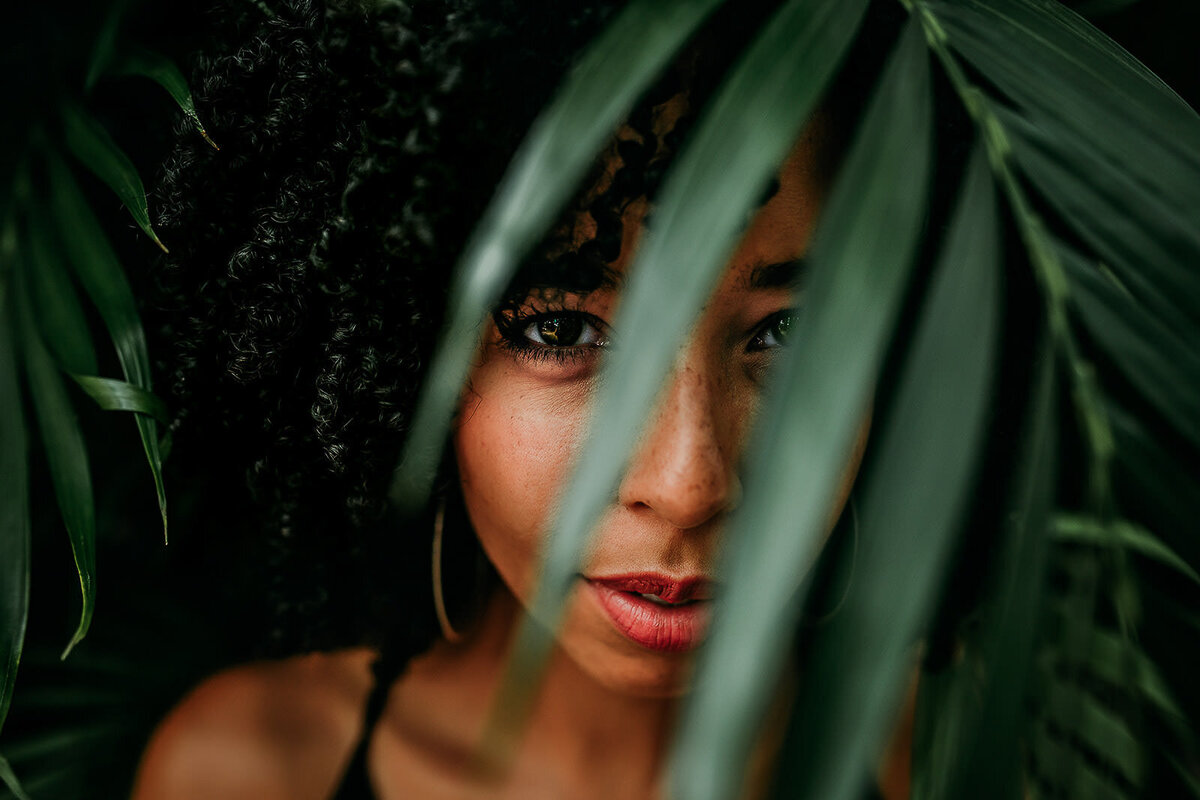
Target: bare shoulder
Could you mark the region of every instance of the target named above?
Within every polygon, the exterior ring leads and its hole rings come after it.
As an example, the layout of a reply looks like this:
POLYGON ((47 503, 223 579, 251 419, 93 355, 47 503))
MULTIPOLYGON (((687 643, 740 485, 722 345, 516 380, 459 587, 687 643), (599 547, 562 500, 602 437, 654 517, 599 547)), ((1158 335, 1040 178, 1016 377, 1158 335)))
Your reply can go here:
POLYGON ((194 798, 325 800, 333 791, 361 733, 365 701, 372 685, 370 650, 358 649, 243 665, 217 674, 193 689, 156 729, 141 760, 132 800, 190 800, 194 798))

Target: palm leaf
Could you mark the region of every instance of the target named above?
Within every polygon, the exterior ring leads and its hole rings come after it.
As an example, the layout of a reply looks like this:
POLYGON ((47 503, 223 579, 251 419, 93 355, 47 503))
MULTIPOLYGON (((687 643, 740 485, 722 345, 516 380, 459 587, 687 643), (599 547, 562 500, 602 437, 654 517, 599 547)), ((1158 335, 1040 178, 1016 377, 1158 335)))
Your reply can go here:
POLYGON ((1133 686, 1144 700, 1157 710, 1163 719, 1173 725, 1185 720, 1185 714, 1156 666, 1145 652, 1133 642, 1118 633, 1094 626, 1087 633, 1086 637, 1070 640, 1054 654, 1067 668, 1089 672, 1113 686, 1133 686))
POLYGON ((186 80, 180 70, 170 59, 159 53, 141 48, 137 48, 125 54, 115 62, 111 69, 113 75, 139 76, 152 80, 166 90, 193 124, 199 134, 215 149, 220 149, 209 136, 197 113, 192 95, 186 80))
MULTIPOLYGON (((57 729, 44 735, 30 736, 7 748, 8 758, 13 763, 29 762, 38 759, 57 756, 61 758, 65 754, 95 744, 97 740, 112 736, 115 732, 111 723, 100 723, 79 725, 64 729, 57 729)), ((36 778, 28 781, 28 785, 33 785, 36 778)))
POLYGON ((114 57, 121 21, 128 4, 128 0, 111 0, 108 10, 95 37, 84 83, 84 88, 90 91, 110 66, 114 57))
POLYGON ((1138 299, 1179 327, 1181 335, 1198 330, 1200 282, 1188 259, 1200 250, 1200 237, 1191 225, 1188 212, 1200 207, 1200 203, 1180 203, 1177 195, 1137 185, 1127 171, 1088 153, 1086 147, 1069 148, 1062 145, 1071 135, 1046 121, 1035 127, 1015 114, 999 112, 1013 145, 1016 161, 1035 187, 1095 251, 1138 299))
MULTIPOLYGON (((1142 783, 1144 775, 1144 755, 1138 739, 1125 721, 1107 708, 1090 693, 1067 681, 1054 681, 1040 697, 1044 704, 1040 710, 1044 718, 1096 753, 1102 754, 1106 761, 1116 767, 1129 782, 1136 786, 1142 783)), ((1079 757, 1065 761, 1076 768, 1079 757)))
POLYGON ((401 506, 412 510, 424 503, 442 454, 444 440, 477 344, 477 328, 513 275, 521 258, 532 248, 570 196, 604 142, 644 88, 648 86, 678 48, 718 4, 720 0, 636 0, 629 4, 582 58, 550 107, 543 113, 521 147, 460 260, 450 294, 446 324, 425 382, 391 496, 401 506))
POLYGON ((1035 124, 1048 119, 1070 127, 1076 142, 1101 149, 1115 162, 1146 169, 1145 178, 1180 193, 1179 197, 1196 197, 1200 188, 1188 184, 1175 169, 1194 169, 1200 158, 1194 112, 1131 56, 1085 21, 1052 0, 917 0, 916 5, 932 12, 946 42, 1002 92, 1033 117, 1035 124))
POLYGON ((71 374, 74 380, 103 410, 132 412, 145 415, 163 423, 168 422, 165 404, 155 395, 127 382, 94 376, 71 374))
POLYGON ((922 800, 966 797, 1005 800, 1018 794, 1022 779, 1018 742, 1025 723, 1023 705, 1042 614, 1048 558, 1047 530, 1056 469, 1055 363, 1044 341, 1039 353, 1033 395, 1030 400, 1005 534, 994 575, 994 586, 979 631, 965 642, 966 654, 943 675, 922 673, 918 697, 913 758, 913 797, 922 800))
POLYGON ((40 334, 63 369, 92 375, 98 369, 96 355, 82 306, 62 260, 61 253, 48 229, 43 209, 35 205, 28 215, 27 252, 23 263, 27 268, 29 283, 40 334))
POLYGON ((847 798, 858 791, 910 675, 913 646, 927 625, 979 462, 981 437, 989 407, 1000 312, 999 225, 985 156, 980 148, 972 159, 958 206, 896 386, 896 394, 875 438, 878 447, 860 494, 860 531, 854 590, 837 616, 819 632, 809 647, 805 676, 795 708, 779 787, 789 796, 847 798))
MULTIPOLYGON (((18 377, 12 283, 9 276, 0 272, 0 494, 5 499, 0 505, 0 729, 7 717, 23 646, 28 615, 29 588, 30 524, 26 432, 18 377)), ((12 263, 9 257, 14 244, 12 226, 8 224, 4 233, 5 262, 12 263)))
POLYGON ((12 793, 17 800, 30 800, 30 796, 26 794, 7 760, 2 756, 0 756, 0 780, 12 793))
POLYGON ((1177 449, 1167 450, 1158 436, 1126 409, 1110 403, 1106 411, 1113 424, 1117 466, 1121 468, 1120 475, 1132 495, 1139 499, 1139 511, 1147 516, 1166 543, 1190 564, 1200 562, 1200 543, 1193 534, 1197 499, 1200 495, 1200 476, 1180 459, 1186 456, 1177 449))
POLYGON ((789 628, 797 607, 787 601, 823 539, 847 459, 864 421, 886 341, 906 287, 928 185, 931 110, 927 63, 918 30, 910 28, 896 50, 829 200, 811 251, 812 284, 796 338, 802 343, 785 360, 752 441, 744 504, 731 522, 731 550, 721 575, 729 587, 717 608, 708 648, 701 653, 697 685, 684 719, 671 772, 678 795, 689 797, 726 797, 739 783, 742 748, 750 743, 788 643, 778 633, 789 628), (880 227, 872 222, 883 214, 894 224, 880 227), (799 402, 806 413, 794 413, 799 402))
MULTIPOLYGON (((64 238, 64 246, 75 275, 100 313, 113 341, 126 381, 148 395, 151 391, 151 368, 145 337, 132 290, 111 245, 64 162, 52 153, 48 162, 55 220, 60 230, 70 230, 73 234, 64 238)), ((161 403, 142 394, 133 402, 134 392, 127 391, 122 394, 126 403, 120 409, 139 412, 135 418, 156 489, 165 540, 167 536, 167 505, 162 473, 162 460, 155 417, 164 419, 161 403)))
POLYGON ((1115 545, 1175 569, 1200 586, 1200 577, 1194 569, 1162 541, 1141 527, 1126 521, 1118 520, 1110 523, 1092 518, 1070 515, 1060 515, 1055 521, 1054 527, 1057 540, 1064 543, 1085 544, 1102 547, 1115 545))
POLYGON ((166 253, 166 248, 151 227, 145 191, 141 179, 129 158, 113 141, 104 128, 79 107, 72 104, 65 104, 62 109, 63 132, 67 147, 78 160, 112 189, 145 233, 166 253))
POLYGON ((667 178, 656 208, 654 229, 636 255, 622 305, 613 326, 626 342, 654 342, 653 346, 622 347, 619 341, 600 378, 589 435, 582 448, 589 456, 572 477, 565 492, 573 500, 563 506, 542 561, 542 576, 531 611, 536 620, 523 624, 506 681, 513 704, 499 707, 495 717, 516 725, 522 720, 517 689, 538 671, 551 643, 545 632, 557 626, 566 595, 596 519, 611 501, 644 420, 626 409, 651 409, 685 336, 716 283, 741 234, 742 222, 783 160, 833 72, 860 21, 865 5, 831 0, 798 0, 784 5, 757 38, 704 113, 696 133, 667 178), (673 295, 674 302, 664 307, 660 298, 673 295))
POLYGON ((1186 766, 1174 758, 1168 759, 1175 774, 1179 777, 1184 788, 1193 798, 1200 798, 1200 778, 1197 777, 1194 770, 1186 766))
POLYGON ((42 342, 36 325, 30 316, 20 272, 16 272, 17 313, 22 341, 22 352, 30 394, 38 422, 57 501, 71 544, 80 583, 82 606, 78 627, 64 651, 63 658, 86 635, 94 611, 95 527, 93 494, 85 444, 73 409, 62 383, 62 375, 42 342))
POLYGON ((1110 779, 1085 762, 1081 761, 1064 741, 1049 734, 1043 726, 1039 726, 1030 736, 1031 749, 1045 756, 1048 764, 1055 765, 1071 764, 1070 770, 1060 767, 1046 767, 1047 772, 1038 776, 1043 784, 1049 782, 1061 796, 1084 798, 1091 800, 1132 800, 1135 796, 1114 785, 1110 779))
POLYGON ((1193 388, 1200 383, 1200 357, 1189 343, 1187 331, 1191 328, 1167 307, 1156 306, 1152 314, 1114 279, 1106 276, 1097 265, 1088 264, 1072 247, 1060 246, 1058 252, 1072 282, 1071 299, 1081 322, 1097 345, 1102 348, 1143 397, 1160 411, 1168 421, 1193 442, 1200 443, 1200 400, 1193 388))

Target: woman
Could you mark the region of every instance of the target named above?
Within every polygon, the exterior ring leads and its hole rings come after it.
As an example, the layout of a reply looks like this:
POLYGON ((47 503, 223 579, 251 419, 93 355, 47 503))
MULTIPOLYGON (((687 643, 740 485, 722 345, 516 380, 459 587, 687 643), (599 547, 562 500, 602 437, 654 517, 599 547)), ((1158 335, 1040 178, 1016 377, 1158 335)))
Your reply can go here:
MULTIPOLYGON (((245 460, 256 497, 234 513, 269 530, 276 652, 329 651, 236 667, 204 682, 165 719, 146 750, 134 797, 654 797, 661 796, 665 749, 715 592, 714 564, 724 521, 741 496, 736 466, 772 360, 785 343, 798 299, 799 271, 853 105, 853 86, 806 127, 753 220, 670 377, 661 413, 653 420, 578 575, 528 732, 503 777, 475 768, 476 749, 504 667, 514 624, 533 596, 541 537, 583 435, 600 358, 619 333, 610 326, 658 178, 723 64, 712 47, 696 46, 644 99, 598 161, 585 189, 482 327, 479 355, 461 399, 440 495, 427 519, 398 529, 379 522, 383 492, 438 323, 444 277, 521 132, 570 58, 607 17, 609 3, 568 10, 560 4, 461 4, 447 20, 445 3, 381 9, 368 20, 354 4, 288 4, 271 20, 242 9, 238 43, 202 62, 198 84, 210 129, 219 133, 220 155, 184 142, 166 169, 161 227, 173 250, 162 279, 165 336, 175 343, 176 458, 217 429, 245 460)), ((747 795, 763 793, 778 729, 764 739, 747 795)), ((885 767, 890 797, 906 797, 904 748, 885 767)), ((755 14, 742 13, 726 36, 754 29, 755 14)), ((843 504, 861 453, 847 454, 843 504)), ((208 480, 227 481, 228 468, 208 470, 208 480)))

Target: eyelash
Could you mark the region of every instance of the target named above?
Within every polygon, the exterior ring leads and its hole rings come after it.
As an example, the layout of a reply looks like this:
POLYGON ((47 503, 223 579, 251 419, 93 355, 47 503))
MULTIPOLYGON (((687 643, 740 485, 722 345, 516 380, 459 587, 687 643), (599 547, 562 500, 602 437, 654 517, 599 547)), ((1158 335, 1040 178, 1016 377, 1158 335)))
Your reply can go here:
MULTIPOLYGON (((500 336, 500 347, 519 357, 538 362, 554 361, 561 364, 575 362, 595 356, 599 350, 608 347, 607 326, 602 320, 585 312, 567 309, 548 309, 544 311, 497 313, 493 316, 500 336), (597 342, 579 345, 557 346, 532 342, 525 333, 537 323, 556 319, 573 319, 593 328, 601 340, 597 342)), ((768 345, 762 342, 766 336, 783 323, 789 328, 794 325, 797 309, 786 309, 769 316, 756 327, 746 348, 748 352, 764 352, 786 346, 787 333, 783 333, 783 341, 775 345, 768 345)))
POLYGON ((512 312, 495 314, 494 318, 500 337, 500 347, 519 357, 538 362, 554 361, 558 363, 571 363, 595 356, 599 350, 608 346, 606 323, 593 315, 585 312, 567 309, 549 309, 530 313, 512 312), (565 320, 575 320, 594 329, 600 341, 578 345, 557 346, 532 342, 526 334, 530 328, 539 323, 556 319, 565 320))
POLYGON ((787 337, 791 335, 790 329, 795 325, 798 310, 793 308, 784 310, 771 315, 756 328, 746 349, 752 352, 761 352, 787 346, 787 337), (780 326, 784 324, 781 341, 778 345, 770 346, 757 344, 770 332, 780 326))

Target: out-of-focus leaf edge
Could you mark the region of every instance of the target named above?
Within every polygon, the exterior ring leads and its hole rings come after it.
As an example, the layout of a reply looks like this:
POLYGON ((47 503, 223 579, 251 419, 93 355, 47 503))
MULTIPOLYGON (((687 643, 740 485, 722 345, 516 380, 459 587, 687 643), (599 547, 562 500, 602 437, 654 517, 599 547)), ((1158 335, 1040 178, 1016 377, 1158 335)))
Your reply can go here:
POLYGON ((4 756, 0 755, 0 780, 18 800, 31 800, 28 794, 25 793, 16 775, 13 771, 10 764, 4 756))
POLYGON ((64 659, 87 632, 94 612, 95 531, 94 502, 86 448, 76 415, 63 384, 63 377, 40 339, 35 322, 30 317, 26 291, 19 269, 15 273, 16 303, 22 353, 30 396, 38 424, 56 498, 71 545, 80 582, 82 604, 79 624, 63 653, 64 659))
POLYGON ((204 140, 215 149, 220 150, 219 146, 212 140, 197 113, 192 95, 186 80, 179 68, 169 59, 160 53, 142 48, 136 48, 124 54, 116 60, 110 70, 112 74, 120 76, 140 76, 153 81, 167 91, 187 117, 204 140))
POLYGON ((745 498, 731 518, 719 575, 724 586, 706 644, 699 654, 698 675, 675 742, 671 776, 676 797, 725 798, 738 792, 749 745, 754 741, 790 641, 779 632, 792 629, 803 597, 796 588, 826 532, 847 461, 861 432, 887 339, 897 318, 920 233, 928 191, 931 112, 927 56, 919 33, 910 27, 892 53, 827 202, 808 256, 811 275, 795 339, 801 344, 784 353, 759 414, 746 463, 745 498), (888 226, 878 226, 876 214, 890 214, 888 226))
POLYGON ((65 103, 61 113, 65 143, 77 160, 112 189, 145 233, 166 253, 167 249, 151 226, 145 190, 142 181, 130 159, 116 144, 102 126, 77 105, 65 103))
MULTIPOLYGON (((126 381, 147 392, 151 392, 151 370, 145 337, 132 290, 108 239, 74 179, 66 163, 54 152, 50 152, 47 159, 56 221, 61 230, 72 230, 72 235, 64 238, 64 246, 77 277, 104 320, 114 344, 126 381)), ((138 414, 135 418, 155 486, 163 527, 164 543, 168 536, 167 500, 162 471, 163 458, 155 418, 165 422, 165 415, 154 411, 151 416, 138 414)))
MULTIPOLYGON (((0 571, 0 730, 9 710, 22 653, 28 616, 29 592, 30 524, 26 427, 20 392, 13 313, 14 293, 8 276, 0 275, 0 494, 3 498, 0 508, 0 571)), ((11 245, 11 227, 6 225, 6 245, 11 245)))
POLYGON ((89 375, 80 375, 71 373, 71 377, 97 404, 101 409, 109 411, 123 411, 143 414, 163 423, 167 421, 165 404, 155 395, 129 383, 119 380, 89 375))
POLYGON ((1081 515, 1059 514, 1054 521, 1054 531, 1057 541, 1064 543, 1083 544, 1100 547, 1122 546, 1130 551, 1176 570, 1200 586, 1200 574, 1160 539, 1145 529, 1131 522, 1120 520, 1108 525, 1098 520, 1081 515))
POLYGON ((550 224, 634 100, 656 76, 691 33, 718 4, 720 0, 636 0, 625 7, 586 52, 519 149, 456 268, 444 329, 421 392, 410 433, 388 496, 397 507, 411 512, 425 504, 442 453, 445 437, 478 343, 477 326, 499 297, 521 259, 550 224))

